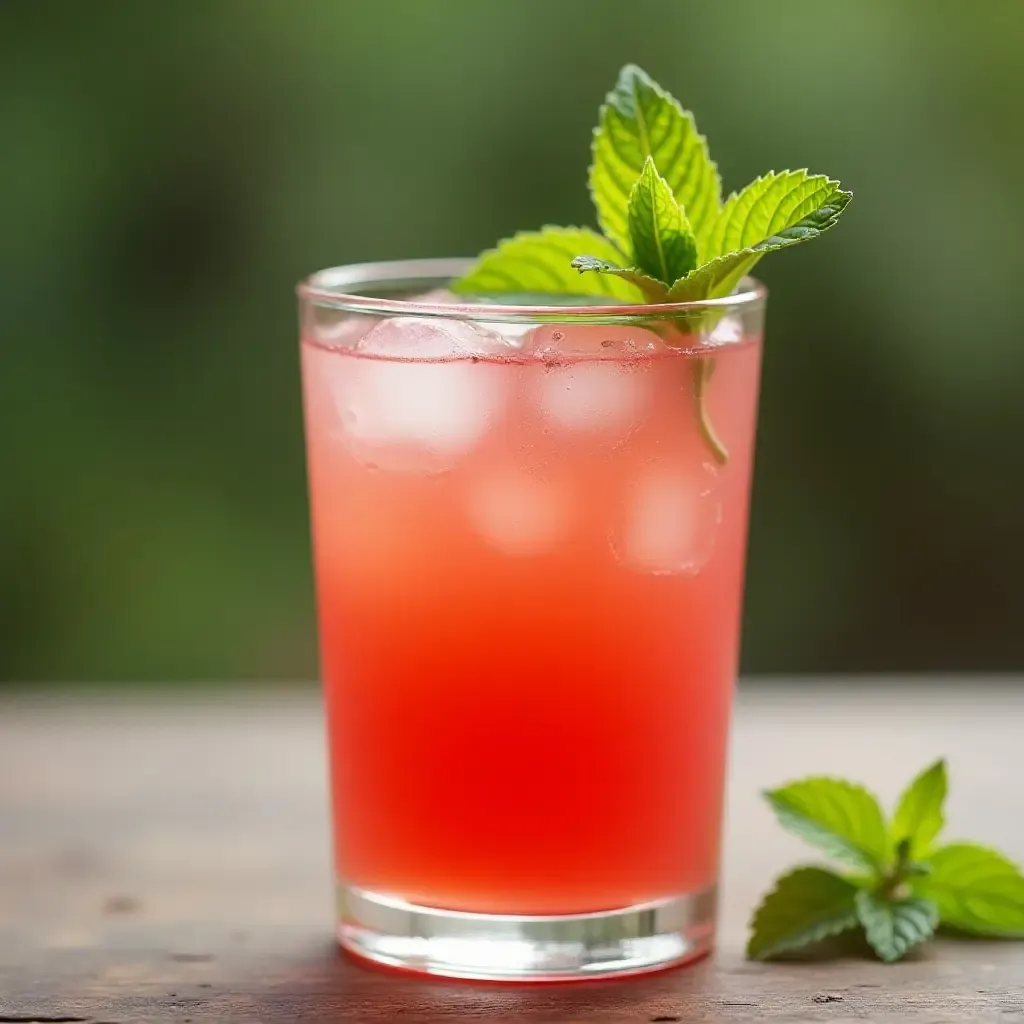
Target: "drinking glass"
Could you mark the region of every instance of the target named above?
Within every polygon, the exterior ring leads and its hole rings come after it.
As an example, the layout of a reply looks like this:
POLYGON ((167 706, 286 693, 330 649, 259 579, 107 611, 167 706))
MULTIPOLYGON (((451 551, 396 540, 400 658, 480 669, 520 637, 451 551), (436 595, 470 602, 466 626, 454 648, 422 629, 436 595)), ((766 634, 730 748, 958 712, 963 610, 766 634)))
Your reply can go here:
POLYGON ((675 305, 554 305, 557 296, 483 304, 444 292, 466 261, 433 259, 323 270, 300 285, 302 375, 321 658, 329 749, 340 943, 349 952, 380 963, 437 975, 504 980, 556 980, 639 973, 694 959, 713 942, 728 719, 736 674, 765 289, 750 279, 730 298, 675 305))

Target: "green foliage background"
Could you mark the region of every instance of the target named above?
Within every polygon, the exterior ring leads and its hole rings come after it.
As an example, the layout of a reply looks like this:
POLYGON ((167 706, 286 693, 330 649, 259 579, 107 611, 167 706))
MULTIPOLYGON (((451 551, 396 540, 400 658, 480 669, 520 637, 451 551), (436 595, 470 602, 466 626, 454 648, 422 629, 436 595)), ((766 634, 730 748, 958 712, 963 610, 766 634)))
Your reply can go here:
POLYGON ((1024 146, 1024 5, 1008 1, 886 0, 723 2, 575 0, 176 0, 6 0, 0 7, 0 601, 0 680, 258 679, 312 677, 315 666, 292 283, 310 270, 355 260, 473 253, 518 228, 591 221, 585 178, 595 108, 623 62, 636 60, 697 113, 730 190, 767 169, 801 165, 840 178, 857 196, 841 227, 819 242, 767 260, 762 273, 772 290, 751 542, 744 662, 747 672, 1023 668, 1024 346, 1020 297, 1024 146))

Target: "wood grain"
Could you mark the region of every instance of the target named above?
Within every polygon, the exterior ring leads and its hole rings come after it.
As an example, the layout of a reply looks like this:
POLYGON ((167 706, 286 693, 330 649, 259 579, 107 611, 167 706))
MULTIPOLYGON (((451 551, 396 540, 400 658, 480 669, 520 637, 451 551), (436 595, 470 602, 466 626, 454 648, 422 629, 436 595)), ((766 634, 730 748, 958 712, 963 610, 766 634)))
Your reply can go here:
POLYGON ((804 773, 825 772, 859 777, 891 801, 900 783, 938 754, 951 760, 950 833, 982 838, 1024 860, 1024 689, 959 681, 957 685, 874 683, 868 686, 762 684, 742 694, 734 729, 720 952, 694 967, 625 982, 521 988, 424 981, 360 967, 338 956, 333 945, 321 719, 315 691, 128 700, 111 697, 8 698, 0 703, 0 1024, 6 1021, 158 1022, 331 1020, 592 1022, 713 1021, 1024 1021, 1024 944, 941 940, 896 967, 856 958, 824 963, 761 965, 744 963, 741 953, 748 911, 774 874, 807 854, 775 826, 757 798, 758 789, 804 773))

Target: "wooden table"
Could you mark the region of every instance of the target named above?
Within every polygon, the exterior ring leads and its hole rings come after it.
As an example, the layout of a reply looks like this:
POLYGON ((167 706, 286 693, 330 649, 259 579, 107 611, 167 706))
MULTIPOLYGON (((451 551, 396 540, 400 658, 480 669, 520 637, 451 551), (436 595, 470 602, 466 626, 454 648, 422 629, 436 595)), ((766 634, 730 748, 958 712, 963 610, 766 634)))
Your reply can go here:
POLYGON ((1024 687, 959 680, 955 686, 937 683, 848 685, 760 683, 742 691, 734 730, 724 886, 724 922, 718 955, 690 968, 628 981, 524 988, 415 980, 366 969, 339 957, 333 944, 321 719, 315 690, 129 699, 109 697, 10 697, 0 701, 0 1021, 160 1022, 318 1020, 604 1022, 787 1020, 791 1021, 1024 1021, 1024 944, 942 940, 895 967, 855 958, 823 964, 763 965, 744 962, 741 952, 749 910, 776 872, 811 854, 777 828, 756 795, 760 788, 804 773, 827 772, 860 777, 891 801, 902 782, 939 753, 951 758, 950 833, 985 839, 1024 860, 1024 687))

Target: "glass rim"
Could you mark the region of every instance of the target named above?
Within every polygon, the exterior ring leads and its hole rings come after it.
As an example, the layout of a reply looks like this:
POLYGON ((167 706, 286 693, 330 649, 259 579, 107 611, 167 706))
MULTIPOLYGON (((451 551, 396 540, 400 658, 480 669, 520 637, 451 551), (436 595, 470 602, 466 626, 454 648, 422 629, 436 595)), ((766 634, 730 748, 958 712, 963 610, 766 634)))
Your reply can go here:
POLYGON ((474 261, 468 258, 454 257, 358 263, 323 269, 301 280, 295 288, 301 300, 342 311, 370 315, 432 317, 477 321, 517 322, 543 322, 573 320, 634 322, 638 320, 669 319, 698 311, 749 311, 764 305, 769 291, 761 281, 747 275, 741 280, 739 290, 728 296, 688 302, 631 304, 612 302, 602 305, 536 305, 488 303, 450 303, 424 302, 360 294, 352 289, 402 284, 427 286, 460 276, 474 261))

